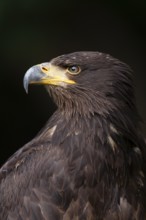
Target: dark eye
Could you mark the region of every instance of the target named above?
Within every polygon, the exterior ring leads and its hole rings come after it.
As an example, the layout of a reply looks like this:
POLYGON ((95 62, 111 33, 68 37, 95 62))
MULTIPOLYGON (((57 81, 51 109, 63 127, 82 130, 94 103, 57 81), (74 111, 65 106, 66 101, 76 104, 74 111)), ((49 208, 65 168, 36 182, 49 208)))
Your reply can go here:
POLYGON ((71 75, 76 75, 80 73, 81 70, 79 66, 74 66, 76 65, 72 66, 71 66, 67 68, 68 73, 73 74, 71 75))

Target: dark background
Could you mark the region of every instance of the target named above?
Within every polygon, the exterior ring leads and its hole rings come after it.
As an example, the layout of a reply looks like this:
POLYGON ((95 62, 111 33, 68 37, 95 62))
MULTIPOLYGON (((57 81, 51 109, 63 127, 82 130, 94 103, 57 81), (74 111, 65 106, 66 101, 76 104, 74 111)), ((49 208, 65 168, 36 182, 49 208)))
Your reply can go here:
MULTIPOLYGON (((146 65, 146 57, 145 53, 146 49, 146 36, 145 32, 146 26, 146 4, 141 0, 137 1, 131 0, 90 1, 44 0, 0 0, 0 60, 1 64, 0 73, 0 124, 1 128, 0 145, 0 164, 2 164, 10 155, 27 142, 33 138, 53 112, 56 109, 46 92, 42 87, 31 87, 27 96, 23 88, 23 77, 27 69, 33 65, 43 62, 48 61, 52 58, 61 54, 75 51, 86 50, 90 50, 106 52, 122 60, 127 63, 133 68, 135 81, 137 102, 140 113, 146 122, 146 104, 145 100, 146 94, 146 65)), ((146 126, 144 126, 144 133, 146 130, 146 126)))

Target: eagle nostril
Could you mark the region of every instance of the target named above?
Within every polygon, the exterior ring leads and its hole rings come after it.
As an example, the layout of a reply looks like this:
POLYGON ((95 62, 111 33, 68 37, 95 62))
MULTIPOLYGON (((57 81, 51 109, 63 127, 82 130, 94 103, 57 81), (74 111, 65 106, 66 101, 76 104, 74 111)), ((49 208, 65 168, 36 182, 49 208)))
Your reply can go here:
POLYGON ((47 71, 49 70, 45 67, 41 67, 41 68, 43 71, 47 71))

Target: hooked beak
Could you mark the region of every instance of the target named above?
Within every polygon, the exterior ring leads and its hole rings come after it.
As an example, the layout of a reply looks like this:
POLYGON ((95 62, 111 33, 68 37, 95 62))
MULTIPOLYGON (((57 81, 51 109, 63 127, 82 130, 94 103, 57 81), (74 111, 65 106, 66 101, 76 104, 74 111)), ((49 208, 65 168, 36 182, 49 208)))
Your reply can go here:
POLYGON ((53 65, 50 63, 43 63, 38 65, 37 65, 30 68, 26 73, 23 80, 24 90, 25 88, 26 93, 28 93, 28 88, 29 84, 37 84, 52 85, 56 85, 63 86, 67 84, 75 84, 75 81, 69 79, 66 73, 66 69, 62 68, 58 66, 53 65))

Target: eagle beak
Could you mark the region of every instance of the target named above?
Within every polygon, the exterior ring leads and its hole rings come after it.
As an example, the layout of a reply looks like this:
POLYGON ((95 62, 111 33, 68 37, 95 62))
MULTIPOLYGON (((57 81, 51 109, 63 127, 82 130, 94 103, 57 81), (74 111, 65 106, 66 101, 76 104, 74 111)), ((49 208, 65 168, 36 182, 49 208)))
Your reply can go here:
POLYGON ((69 79, 66 72, 66 69, 53 65, 50 63, 44 63, 37 65, 30 68, 26 73, 24 77, 23 83, 26 93, 28 93, 28 88, 29 84, 38 84, 51 85, 55 85, 64 86, 68 84, 75 84, 75 81, 69 79))

